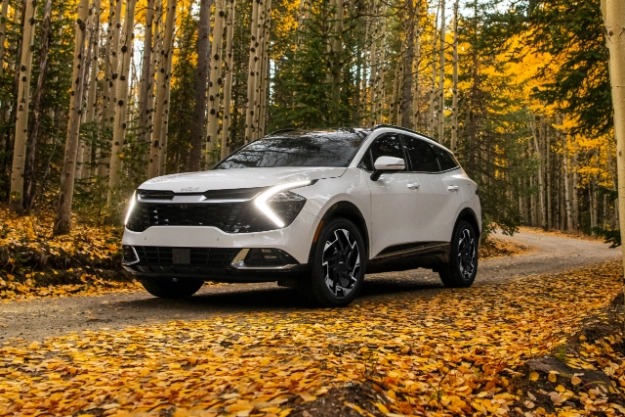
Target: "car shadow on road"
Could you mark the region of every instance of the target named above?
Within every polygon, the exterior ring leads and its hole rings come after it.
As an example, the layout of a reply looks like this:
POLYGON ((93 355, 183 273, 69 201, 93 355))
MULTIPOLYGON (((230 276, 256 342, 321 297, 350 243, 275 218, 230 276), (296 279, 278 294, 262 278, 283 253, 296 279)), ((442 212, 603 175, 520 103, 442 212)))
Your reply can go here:
MULTIPOLYGON (((201 310, 231 312, 254 310, 280 310, 311 309, 315 306, 304 299, 293 289, 277 287, 253 288, 247 289, 242 285, 237 284, 228 291, 228 286, 218 287, 209 292, 201 292, 192 297, 181 300, 169 300, 154 298, 147 294, 145 298, 132 300, 119 301, 117 305, 126 309, 164 309, 181 312, 201 310)), ((366 280, 359 296, 360 300, 366 300, 389 295, 396 296, 425 296, 432 295, 432 290, 442 290, 442 285, 419 279, 406 279, 396 280, 389 278, 377 278, 366 280)))

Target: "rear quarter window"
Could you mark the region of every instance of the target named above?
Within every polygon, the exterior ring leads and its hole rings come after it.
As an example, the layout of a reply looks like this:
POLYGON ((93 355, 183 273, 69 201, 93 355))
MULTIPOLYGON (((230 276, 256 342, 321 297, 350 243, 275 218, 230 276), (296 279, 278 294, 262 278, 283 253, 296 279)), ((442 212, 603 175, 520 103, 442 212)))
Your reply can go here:
POLYGON ((454 169, 460 166, 459 164, 453 155, 449 152, 442 148, 438 146, 432 146, 440 165, 441 171, 445 171, 454 169))

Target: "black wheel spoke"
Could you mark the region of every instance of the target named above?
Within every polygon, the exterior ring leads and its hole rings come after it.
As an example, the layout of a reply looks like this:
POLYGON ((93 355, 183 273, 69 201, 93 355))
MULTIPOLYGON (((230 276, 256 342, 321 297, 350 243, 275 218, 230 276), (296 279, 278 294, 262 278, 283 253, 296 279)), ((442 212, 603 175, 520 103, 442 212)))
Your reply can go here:
POLYGON ((467 280, 471 279, 476 269, 477 247, 477 243, 475 238, 469 229, 465 229, 461 232, 458 244, 458 264, 461 275, 463 279, 467 280))
POLYGON ((334 296, 342 298, 348 296, 354 289, 358 281, 357 277, 360 269, 360 255, 357 241, 350 236, 350 231, 343 229, 337 229, 328 239, 325 243, 322 258, 322 265, 325 275, 325 283, 327 287, 334 296))

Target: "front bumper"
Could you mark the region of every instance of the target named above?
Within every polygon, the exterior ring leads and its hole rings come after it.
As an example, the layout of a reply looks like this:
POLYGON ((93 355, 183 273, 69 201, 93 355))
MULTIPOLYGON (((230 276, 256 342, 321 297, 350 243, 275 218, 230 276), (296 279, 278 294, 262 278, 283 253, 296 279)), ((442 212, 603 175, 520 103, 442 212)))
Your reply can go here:
POLYGON ((236 282, 252 282, 275 281, 302 277, 308 270, 308 260, 314 233, 319 221, 317 217, 303 209, 293 223, 284 229, 244 234, 228 234, 215 227, 195 226, 153 226, 142 232, 134 232, 126 229, 122 241, 124 247, 132 247, 140 262, 125 262, 124 268, 133 274, 146 277, 161 277, 196 278, 213 281, 236 282), (267 268, 260 266, 250 266, 240 263, 241 259, 235 258, 247 249, 271 249, 281 251, 288 255, 290 261, 283 264, 284 268, 274 266, 267 268), (182 264, 177 264, 169 261, 171 254, 166 262, 147 261, 147 254, 161 249, 168 251, 175 249, 191 249, 191 260, 182 264), (200 260, 202 252, 212 251, 218 253, 219 262, 200 260))

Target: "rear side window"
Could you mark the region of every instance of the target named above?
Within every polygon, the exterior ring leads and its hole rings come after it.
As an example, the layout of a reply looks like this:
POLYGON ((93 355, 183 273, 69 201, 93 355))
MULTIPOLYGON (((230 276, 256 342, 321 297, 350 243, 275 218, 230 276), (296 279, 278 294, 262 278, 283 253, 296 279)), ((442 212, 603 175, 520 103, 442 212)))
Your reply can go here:
POLYGON ((437 146, 433 146, 434 151, 438 159, 442 171, 450 170, 458 167, 459 164, 453 155, 449 152, 444 149, 437 146))
POLYGON ((407 151, 411 161, 412 171, 417 172, 425 172, 432 173, 439 172, 440 170, 436 155, 433 149, 434 147, 422 140, 409 136, 404 136, 404 140, 406 144, 407 151))
POLYGON ((405 155, 401 141, 397 135, 386 135, 375 140, 363 158, 360 167, 368 171, 373 171, 375 161, 382 156, 387 156, 405 159, 405 155))

